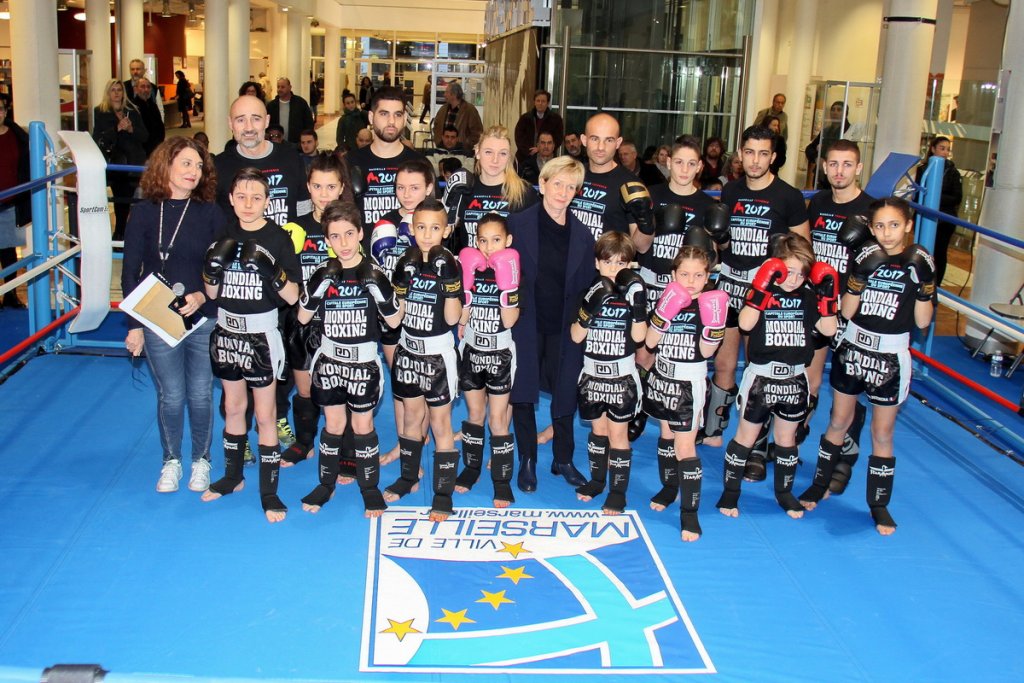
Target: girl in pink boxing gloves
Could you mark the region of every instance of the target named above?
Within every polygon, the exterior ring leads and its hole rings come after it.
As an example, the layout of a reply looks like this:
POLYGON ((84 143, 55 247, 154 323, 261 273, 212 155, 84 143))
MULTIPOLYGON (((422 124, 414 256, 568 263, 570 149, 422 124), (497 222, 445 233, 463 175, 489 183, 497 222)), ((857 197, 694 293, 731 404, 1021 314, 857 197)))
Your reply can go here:
POLYGON ((459 388, 466 400, 468 415, 462 426, 463 468, 456 481, 456 492, 464 493, 471 489, 481 475, 484 447, 484 421, 486 412, 491 432, 491 475, 494 489, 493 506, 503 509, 515 501, 510 484, 514 466, 513 438, 509 431, 510 414, 508 407, 516 363, 516 352, 510 329, 519 318, 519 295, 520 265, 518 252, 510 247, 512 241, 505 218, 496 213, 488 213, 476 226, 476 247, 464 247, 459 254, 464 292, 463 333, 459 371, 459 388))
POLYGON ((724 334, 728 295, 720 290, 702 292, 708 281, 710 257, 708 252, 697 246, 685 245, 680 248, 672 263, 672 279, 664 289, 651 314, 645 344, 652 354, 657 352, 644 389, 643 411, 661 421, 658 456, 662 488, 651 500, 651 508, 659 512, 673 503, 681 492, 681 538, 688 543, 699 539, 702 532, 698 518, 702 479, 702 468, 695 444, 706 397, 707 362, 717 350, 724 334))

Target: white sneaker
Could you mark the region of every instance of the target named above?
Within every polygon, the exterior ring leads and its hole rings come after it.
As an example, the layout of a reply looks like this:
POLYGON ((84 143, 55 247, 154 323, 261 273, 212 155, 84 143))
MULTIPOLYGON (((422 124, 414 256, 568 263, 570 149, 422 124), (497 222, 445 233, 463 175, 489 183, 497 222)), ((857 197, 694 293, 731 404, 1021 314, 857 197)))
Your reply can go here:
POLYGON ((162 468, 156 487, 157 492, 164 493, 177 491, 179 487, 178 483, 182 476, 182 469, 180 460, 173 459, 165 462, 162 468))
POLYGON ((205 459, 200 459, 197 461, 193 462, 188 487, 191 491, 200 492, 206 491, 209 487, 210 483, 210 472, 211 466, 209 461, 205 459))

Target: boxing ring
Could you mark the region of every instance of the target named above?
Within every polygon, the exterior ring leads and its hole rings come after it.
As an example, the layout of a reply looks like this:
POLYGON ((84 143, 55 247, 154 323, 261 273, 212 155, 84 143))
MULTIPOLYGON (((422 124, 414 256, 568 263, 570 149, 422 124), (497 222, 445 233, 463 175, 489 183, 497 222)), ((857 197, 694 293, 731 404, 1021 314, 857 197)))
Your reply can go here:
MULTIPOLYGON (((291 507, 286 522, 268 526, 260 509, 253 470, 246 490, 207 505, 186 489, 170 495, 154 492, 160 451, 152 384, 146 364, 122 355, 123 322, 104 300, 99 327, 67 329, 95 306, 85 298, 84 256, 93 245, 56 235, 62 155, 51 146, 38 160, 32 252, 20 264, 30 272, 30 312, 0 311, 0 331, 17 315, 33 338, 20 349, 5 331, 0 358, 0 458, 0 681, 35 681, 53 665, 96 663, 111 681, 253 680, 290 681, 544 680, 599 675, 602 680, 676 680, 690 674, 728 681, 1022 680, 1024 659, 1012 655, 1024 623, 1024 543, 1019 532, 1024 518, 1024 426, 1016 413, 1024 374, 990 379, 986 362, 970 358, 955 337, 924 339, 919 353, 996 394, 994 401, 937 368, 919 367, 895 434, 900 474, 892 509, 901 526, 891 538, 876 534, 864 501, 865 465, 856 466, 849 490, 795 521, 778 509, 769 483, 745 484, 740 518, 725 518, 712 507, 721 486, 723 448, 700 447, 705 475, 701 541, 680 543, 677 506, 656 514, 646 504, 658 487, 655 428, 637 440, 627 514, 614 520, 577 501, 571 488, 543 471, 536 494, 521 494, 507 513, 492 512, 487 481, 455 499, 458 515, 440 526, 426 522, 430 478, 378 523, 365 520, 356 488, 345 485, 318 515, 303 514, 297 500, 316 482, 315 459, 282 471, 280 495, 291 507)), ((813 442, 826 424, 831 398, 823 391, 798 475, 798 488, 814 474, 813 442)), ((395 443, 390 399, 385 396, 377 423, 383 449, 395 443)), ((939 296, 980 321, 990 315, 944 291, 939 296)), ((1024 331, 1011 321, 998 320, 1000 335, 1024 340, 1024 331)), ((577 444, 585 443, 586 427, 576 423, 577 444)), ((69 680, 94 680, 88 667, 69 680)), ((466 415, 460 401, 452 416, 456 424, 466 415)), ((538 460, 548 463, 551 446, 543 445, 538 460)), ((399 467, 392 463, 381 475, 387 481, 399 467)), ((36 129, 33 144, 47 144, 36 129)), ((215 472, 222 454, 214 447, 215 472)))

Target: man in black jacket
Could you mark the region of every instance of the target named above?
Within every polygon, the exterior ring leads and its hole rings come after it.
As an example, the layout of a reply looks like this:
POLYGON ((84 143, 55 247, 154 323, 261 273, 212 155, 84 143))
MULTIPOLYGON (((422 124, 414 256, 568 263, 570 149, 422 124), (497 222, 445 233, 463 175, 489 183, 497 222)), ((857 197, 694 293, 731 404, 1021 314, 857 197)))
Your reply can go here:
POLYGON ((267 112, 270 118, 270 123, 280 125, 284 130, 285 140, 297 146, 301 131, 314 128, 314 121, 311 109, 305 100, 292 92, 292 86, 288 78, 280 78, 277 82, 277 97, 267 104, 267 112))
POLYGON ((163 120, 155 100, 152 96, 153 86, 149 80, 143 77, 136 81, 134 87, 134 93, 131 97, 132 101, 139 110, 143 122, 148 133, 147 139, 143 146, 147 158, 158 145, 164 141, 166 135, 163 120))

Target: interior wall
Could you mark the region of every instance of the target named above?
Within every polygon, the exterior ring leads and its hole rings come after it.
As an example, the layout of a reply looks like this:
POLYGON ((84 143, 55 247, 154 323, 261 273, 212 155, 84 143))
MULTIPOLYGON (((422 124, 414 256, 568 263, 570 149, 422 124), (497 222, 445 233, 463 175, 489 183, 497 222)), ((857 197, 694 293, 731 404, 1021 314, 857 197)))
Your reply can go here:
POLYGON ((882 3, 877 0, 823 0, 818 7, 818 49, 811 80, 833 80, 871 82, 875 81, 883 11, 882 3))

